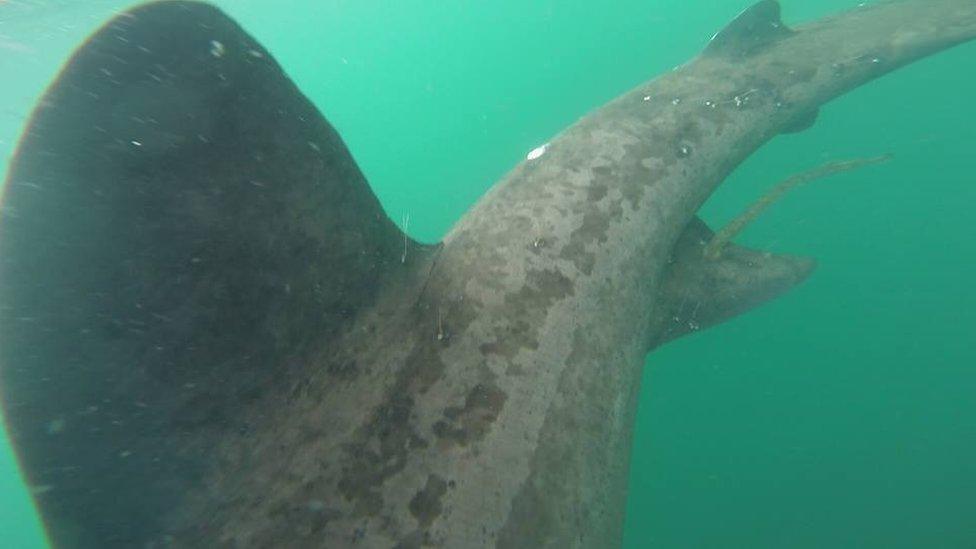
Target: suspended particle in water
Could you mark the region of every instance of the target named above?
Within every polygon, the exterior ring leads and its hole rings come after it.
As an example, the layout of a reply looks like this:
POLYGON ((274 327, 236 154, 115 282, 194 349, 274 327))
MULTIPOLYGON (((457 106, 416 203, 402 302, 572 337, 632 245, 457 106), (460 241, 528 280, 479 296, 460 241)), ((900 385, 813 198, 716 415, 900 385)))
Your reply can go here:
POLYGON ((219 58, 223 56, 226 51, 225 47, 220 41, 214 40, 210 40, 210 54, 214 57, 219 58))

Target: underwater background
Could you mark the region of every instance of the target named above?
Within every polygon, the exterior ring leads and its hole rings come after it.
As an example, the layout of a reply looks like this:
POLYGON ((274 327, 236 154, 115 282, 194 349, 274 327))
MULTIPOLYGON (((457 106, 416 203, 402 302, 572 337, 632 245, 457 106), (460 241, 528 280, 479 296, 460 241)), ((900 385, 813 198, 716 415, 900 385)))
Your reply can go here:
MULTIPOLYGON (((976 128, 976 44, 969 44, 888 75, 824 107, 816 125, 805 133, 777 137, 733 174, 703 209, 703 218, 719 227, 779 180, 831 160, 894 153, 893 161, 810 184, 785 197, 737 240, 752 247, 817 257, 820 267, 810 280, 781 299, 723 325, 667 345, 648 358, 633 449, 625 547, 694 548, 899 548, 976 548, 976 128)), ((418 239, 436 242, 476 199, 529 152, 584 114, 635 85, 689 60, 751 0, 492 0, 225 0, 216 2, 266 46, 342 135, 391 217, 418 239)), ((134 3, 120 0, 0 0, 0 174, 4 171, 31 108, 73 48, 116 11, 134 3)), ((0 547, 44 548, 44 538, 7 441, 0 436, 0 547)), ((783 0, 786 23, 797 23, 858 5, 858 0, 783 0)))

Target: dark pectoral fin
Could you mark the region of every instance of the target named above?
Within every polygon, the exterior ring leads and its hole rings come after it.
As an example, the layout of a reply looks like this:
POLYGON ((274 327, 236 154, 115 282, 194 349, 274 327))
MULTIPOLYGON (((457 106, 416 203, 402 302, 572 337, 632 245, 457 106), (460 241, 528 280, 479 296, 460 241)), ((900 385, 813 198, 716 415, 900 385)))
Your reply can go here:
POLYGON ((715 234, 696 216, 689 224, 676 244, 660 290, 660 305, 654 323, 652 347, 727 320, 780 295, 806 279, 815 267, 815 262, 807 258, 766 253, 728 244, 720 256, 714 259, 706 258, 705 247, 715 234))
POLYGON ((820 111, 819 109, 813 109, 808 111, 803 112, 788 124, 781 132, 785 134, 800 133, 812 128, 816 123, 819 117, 820 111))
POLYGON ((744 11, 733 21, 713 37, 703 55, 721 56, 735 59, 752 56, 771 44, 791 35, 795 32, 784 25, 781 19, 781 8, 778 0, 761 0, 744 11))
POLYGON ((11 165, 0 230, 0 388, 12 439, 55 545, 77 547, 142 547, 158 541, 184 492, 196 485, 219 439, 248 429, 234 413, 288 375, 287 364, 314 346, 321 346, 373 298, 386 274, 400 269, 408 241, 388 219, 340 138, 259 44, 219 10, 199 2, 148 3, 112 20, 78 50, 39 103, 11 165))

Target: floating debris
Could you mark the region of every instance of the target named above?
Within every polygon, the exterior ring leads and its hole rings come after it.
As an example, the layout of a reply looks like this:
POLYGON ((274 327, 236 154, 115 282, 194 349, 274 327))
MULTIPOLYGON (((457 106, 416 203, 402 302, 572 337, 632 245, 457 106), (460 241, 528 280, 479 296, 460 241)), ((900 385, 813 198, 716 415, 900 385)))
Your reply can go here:
POLYGON ((225 46, 220 42, 216 40, 210 40, 210 54, 217 58, 223 57, 226 52, 225 46))
POLYGON ((718 259, 726 245, 767 208, 778 200, 787 192, 807 182, 843 172, 874 164, 882 163, 892 159, 890 154, 874 157, 832 162, 802 173, 794 175, 782 181, 761 197, 746 210, 718 231, 706 245, 703 251, 705 257, 709 259, 718 259))

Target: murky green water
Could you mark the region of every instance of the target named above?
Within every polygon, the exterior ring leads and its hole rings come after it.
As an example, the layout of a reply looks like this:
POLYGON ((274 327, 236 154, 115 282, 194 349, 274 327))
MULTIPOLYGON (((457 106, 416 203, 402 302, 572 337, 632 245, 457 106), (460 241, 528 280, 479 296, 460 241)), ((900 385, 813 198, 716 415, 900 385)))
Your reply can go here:
MULTIPOLYGON (((648 359, 633 456, 626 547, 866 547, 976 548, 976 240, 971 222, 976 204, 973 152, 976 147, 976 45, 968 45, 902 70, 828 105, 813 130, 777 139, 743 165, 706 206, 703 217, 717 225, 728 219, 778 180, 832 159, 894 153, 893 162, 809 185, 777 205, 738 240, 751 246, 818 257, 821 266, 812 279, 788 296, 727 324, 666 346, 648 359)), ((225 0, 218 3, 266 45, 344 137, 390 215, 421 240, 435 241, 487 188, 535 146, 615 95, 694 56, 749 0, 622 0, 611 3, 552 0, 456 1, 225 0)), ((27 113, 72 47, 125 2, 49 0, 0 0, 0 170, 2 174, 27 113)), ((43 540, 8 447, 0 448, 0 529, 3 547, 41 547, 43 540)), ((856 5, 857 0, 783 0, 788 22, 797 22, 856 5)))

